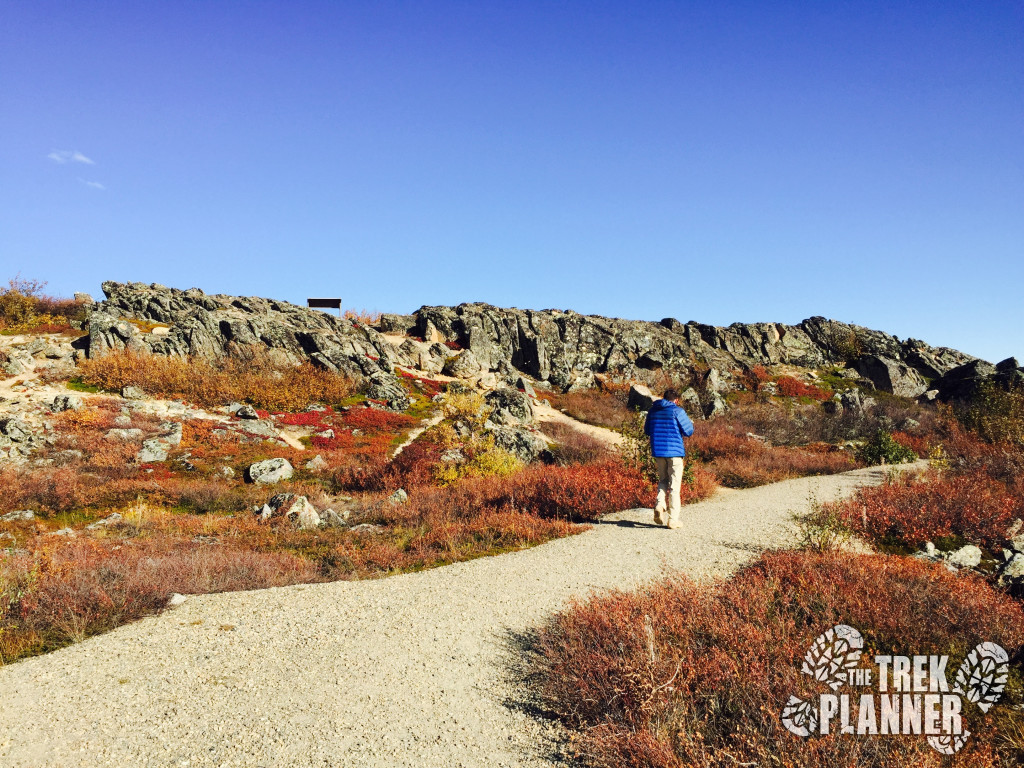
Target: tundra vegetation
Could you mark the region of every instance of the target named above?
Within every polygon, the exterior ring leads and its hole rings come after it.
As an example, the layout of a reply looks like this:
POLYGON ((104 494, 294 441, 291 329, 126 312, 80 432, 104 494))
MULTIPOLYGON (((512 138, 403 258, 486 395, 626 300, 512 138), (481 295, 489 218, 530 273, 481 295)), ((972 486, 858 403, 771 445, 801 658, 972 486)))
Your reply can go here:
MULTIPOLYGON (((918 742, 821 738, 797 742, 778 722, 787 695, 803 690, 797 662, 815 636, 838 622, 857 625, 873 649, 961 654, 979 641, 999 642, 1016 659, 1024 643, 1018 588, 1024 576, 1024 396, 1018 387, 985 384, 957 408, 877 390, 846 363, 864 358, 864 337, 845 328, 829 330, 842 361, 814 367, 757 364, 715 369, 699 358, 682 367, 653 366, 618 375, 533 383, 508 370, 492 382, 460 338, 363 311, 321 322, 342 323, 371 366, 349 366, 284 357, 259 344, 229 344, 216 355, 181 355, 184 334, 162 347, 169 331, 160 307, 151 314, 106 316, 98 348, 88 334, 91 301, 46 297, 41 283, 16 278, 0 294, 0 448, 0 664, 43 653, 162 609, 171 596, 380 576, 524 548, 578 533, 604 513, 654 504, 655 476, 640 412, 629 406, 633 385, 678 388, 698 426, 688 448, 684 502, 708 498, 718 487, 745 488, 792 478, 928 457, 929 469, 820 507, 805 523, 805 547, 794 552, 766 554, 734 578, 708 589, 677 577, 634 594, 606 594, 574 605, 537 632, 530 645, 531 680, 547 711, 578 731, 578 758, 591 765, 939 765, 939 758, 918 742), (435 370, 391 362, 370 325, 376 325, 435 355, 435 370), (952 555, 977 547, 977 562, 954 574, 952 555), (851 554, 841 544, 855 537, 877 554, 851 554), (554 420, 535 417, 546 403, 570 418, 554 420)), ((1018 709, 1001 706, 960 755, 964 765, 1018 765, 1024 737, 1018 709)), ((230 304, 179 292, 233 323, 230 304)), ((1013 666, 1007 698, 1021 702, 1020 672, 1013 666)), ((931 350, 958 365, 959 352, 931 350)), ((427 307, 440 326, 447 316, 427 307)))
MULTIPOLYGON (((732 578, 707 587, 677 576, 632 593, 613 592, 575 603, 525 640, 530 681, 541 709, 572 728, 574 757, 588 766, 778 765, 783 766, 1015 766, 1024 762, 1024 680, 1019 661, 1024 648, 1024 607, 1021 602, 1024 563, 1024 389, 983 386, 972 402, 934 410, 923 429, 871 433, 860 451, 861 460, 902 459, 911 454, 930 457, 927 470, 891 476, 883 486, 862 489, 848 500, 821 505, 804 522, 804 546, 794 551, 766 552, 732 578), (800 673, 804 655, 816 637, 839 623, 861 630, 868 654, 942 654, 958 663, 978 643, 993 642, 1005 648, 1011 661, 1002 701, 987 714, 972 703, 964 703, 964 727, 972 734, 954 761, 931 748, 923 736, 853 736, 836 733, 801 739, 784 729, 780 714, 791 696, 814 697, 816 681, 800 673), (873 546, 875 553, 849 551, 851 538, 873 546)), ((729 420, 704 425, 702 457, 711 458, 729 420)), ((886 406, 890 418, 906 406, 891 400, 886 406)), ((952 685, 955 669, 945 672, 952 685)))

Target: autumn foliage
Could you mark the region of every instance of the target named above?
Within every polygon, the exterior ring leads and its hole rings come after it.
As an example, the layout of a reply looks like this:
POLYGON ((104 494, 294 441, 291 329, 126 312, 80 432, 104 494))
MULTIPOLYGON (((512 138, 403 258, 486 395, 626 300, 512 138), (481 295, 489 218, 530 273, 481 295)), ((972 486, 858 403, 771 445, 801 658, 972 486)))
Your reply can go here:
MULTIPOLYGON (((613 593, 575 604, 544 627, 535 643, 532 671, 542 706, 578 732, 577 755, 585 765, 618 768, 760 765, 807 768, 864 765, 892 768, 913 765, 937 768, 946 763, 924 738, 831 735, 802 740, 784 729, 779 715, 791 694, 805 699, 822 692, 821 685, 800 671, 802 657, 817 636, 838 623, 850 624, 864 635, 868 653, 948 654, 956 665, 977 642, 998 642, 1013 656, 1024 647, 1024 611, 1018 603, 1006 600, 980 578, 949 573, 944 567, 902 557, 790 552, 768 554, 732 579, 709 589, 680 576, 637 593, 613 593)), ((1024 714, 1011 705, 1021 697, 1021 682, 1014 672, 1005 699, 988 717, 968 703, 965 725, 972 733, 956 764, 967 766, 1016 766, 1024 755, 1024 714)))

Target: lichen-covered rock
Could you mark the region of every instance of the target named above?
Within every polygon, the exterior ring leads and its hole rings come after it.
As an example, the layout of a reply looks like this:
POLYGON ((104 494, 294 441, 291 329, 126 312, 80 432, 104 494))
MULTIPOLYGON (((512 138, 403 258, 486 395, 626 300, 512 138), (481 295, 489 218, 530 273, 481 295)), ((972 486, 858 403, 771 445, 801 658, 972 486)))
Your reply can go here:
POLYGON ((511 426, 521 426, 533 424, 535 420, 535 414, 530 400, 526 394, 515 389, 502 387, 485 394, 485 402, 493 409, 489 419, 496 424, 511 426))
POLYGON ((248 469, 246 474, 250 482, 261 484, 271 484, 290 479, 294 473, 294 469, 288 460, 283 458, 273 458, 252 464, 248 469))
POLYGON ((547 449, 547 444, 539 435, 526 429, 504 426, 496 426, 489 431, 493 436, 495 446, 517 457, 525 463, 530 463, 537 460, 547 449))
POLYGON ((56 395, 50 406, 50 410, 55 413, 71 410, 80 410, 83 406, 83 401, 80 396, 70 395, 56 395))

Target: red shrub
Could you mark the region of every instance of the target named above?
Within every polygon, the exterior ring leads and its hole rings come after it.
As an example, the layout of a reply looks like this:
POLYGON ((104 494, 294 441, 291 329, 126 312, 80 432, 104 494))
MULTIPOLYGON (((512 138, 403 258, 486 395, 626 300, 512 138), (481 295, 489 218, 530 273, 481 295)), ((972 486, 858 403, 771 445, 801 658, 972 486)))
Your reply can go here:
POLYGON ((788 376, 780 376, 776 381, 778 388, 779 394, 788 397, 808 397, 822 401, 830 399, 833 394, 816 386, 804 383, 795 378, 788 376))
POLYGON ((1024 516, 1024 501, 1010 494, 1004 485, 983 474, 970 474, 944 477, 933 477, 926 481, 903 481, 859 490, 853 498, 827 507, 855 531, 875 541, 917 547, 925 542, 956 536, 997 551, 1002 547, 1008 529, 1016 517, 1024 516))
MULTIPOLYGON (((910 558, 786 552, 769 554, 731 580, 710 589, 681 577, 637 593, 614 593, 576 604, 548 624, 540 634, 533 666, 541 705, 581 732, 578 747, 585 764, 612 768, 751 765, 810 768, 863 765, 885 768, 944 765, 943 757, 921 737, 893 738, 836 734, 801 740, 784 729, 779 715, 790 696, 808 697, 823 692, 821 684, 800 672, 802 658, 816 637, 839 622, 849 624, 864 634, 867 653, 948 654, 955 665, 979 642, 998 642, 1014 659, 1024 645, 1024 611, 1019 603, 1008 601, 979 578, 952 574, 943 567, 910 558)), ((1024 713, 1004 703, 998 706, 999 727, 973 706, 964 711, 965 727, 973 733, 956 764, 973 766, 1018 765, 1019 739, 1024 713)), ((1020 680, 1015 677, 1007 694, 1015 700, 1020 680)))
POLYGON ((370 408, 353 408, 343 414, 342 418, 346 426, 350 428, 357 428, 365 432, 381 432, 386 431, 395 432, 411 426, 416 423, 416 419, 408 415, 380 409, 370 408))
POLYGON ((325 421, 333 415, 333 410, 328 408, 326 411, 318 411, 314 410, 300 413, 283 413, 275 414, 276 421, 281 425, 296 426, 306 426, 321 427, 325 429, 329 427, 329 423, 325 421))
MULTIPOLYGON (((545 517, 559 517, 578 520, 593 520, 607 513, 639 507, 653 507, 655 492, 651 484, 639 471, 614 460, 590 464, 563 466, 530 466, 502 481, 490 479, 497 486, 502 486, 501 498, 506 499, 515 507, 545 517)), ((684 503, 690 487, 684 485, 684 503)))

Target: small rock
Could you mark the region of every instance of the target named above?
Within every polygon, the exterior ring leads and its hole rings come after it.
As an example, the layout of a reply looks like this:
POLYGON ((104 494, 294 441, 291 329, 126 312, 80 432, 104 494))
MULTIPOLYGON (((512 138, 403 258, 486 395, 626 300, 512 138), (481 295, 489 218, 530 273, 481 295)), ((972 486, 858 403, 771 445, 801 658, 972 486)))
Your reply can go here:
POLYGON ((234 478, 236 474, 235 470, 229 466, 222 466, 216 471, 219 475, 225 478, 234 478))
POLYGON ((328 429, 324 431, 317 433, 316 436, 320 438, 329 440, 335 438, 335 433, 333 429, 328 429))
POLYGON ((366 523, 364 523, 352 527, 350 530, 355 533, 375 533, 381 531, 382 527, 378 525, 366 523))
POLYGON ((252 420, 259 419, 260 415, 254 407, 250 405, 242 405, 236 410, 234 415, 241 419, 252 420))
POLYGON ((1019 580, 1024 578, 1024 555, 1018 553, 1014 555, 1005 566, 1000 576, 1001 579, 1008 580, 1019 580))
POLYGON ((347 523, 350 513, 347 509, 339 512, 329 508, 320 513, 321 523, 327 527, 344 527, 347 523))
POLYGON ((982 553, 979 547, 972 545, 966 545, 953 552, 949 553, 945 559, 948 564, 957 568, 966 569, 973 568, 980 564, 982 557, 982 553))
POLYGON ((115 439, 128 442, 140 439, 143 433, 141 429, 135 428, 123 429, 125 428, 115 428, 107 431, 106 436, 107 439, 115 439))
POLYGON ((170 608, 176 607, 181 605, 186 602, 187 598, 186 596, 179 593, 175 593, 170 596, 167 602, 166 606, 170 608))
POLYGON ((35 519, 35 512, 28 510, 21 510, 8 513, 4 515, 0 515, 0 522, 29 521, 35 519))
POLYGON ((83 406, 83 402, 80 396, 74 395, 57 395, 52 402, 50 406, 50 410, 55 413, 71 410, 80 410, 83 406))
POLYGON ((119 513, 115 512, 105 518, 86 526, 86 529, 91 530, 99 529, 119 524, 123 521, 123 516, 119 513))
POLYGON ((146 394, 140 387, 131 385, 122 388, 121 395, 124 399, 131 400, 142 400, 146 398, 146 394))
POLYGON ((320 527, 321 523, 321 519, 318 513, 314 507, 305 496, 299 496, 292 505, 288 512, 288 517, 293 519, 296 526, 299 530, 310 530, 320 527))
POLYGON ((62 536, 72 538, 76 537, 77 533, 70 527, 66 527, 52 532, 47 535, 62 536))
POLYGON ((314 471, 321 471, 327 469, 329 464, 322 456, 318 455, 305 463, 304 466, 307 470, 314 471))
POLYGON ((113 423, 114 426, 120 428, 130 428, 132 424, 132 418, 130 414, 124 413, 114 418, 113 423))
POLYGON ((408 502, 408 494, 403 488, 399 488, 387 498, 391 503, 398 504, 403 504, 408 502))
POLYGON ((262 484, 271 484, 289 479, 293 476, 294 470, 289 461, 283 458, 273 458, 252 464, 247 471, 248 479, 252 482, 262 484))
POLYGON ((169 445, 163 440, 159 438, 152 438, 142 442, 142 447, 136 456, 136 461, 141 464, 148 463, 161 462, 167 460, 169 449, 169 445))
POLYGON ((0 421, 0 433, 8 437, 14 443, 30 441, 32 435, 31 427, 27 423, 20 419, 16 418, 8 418, 0 421))

